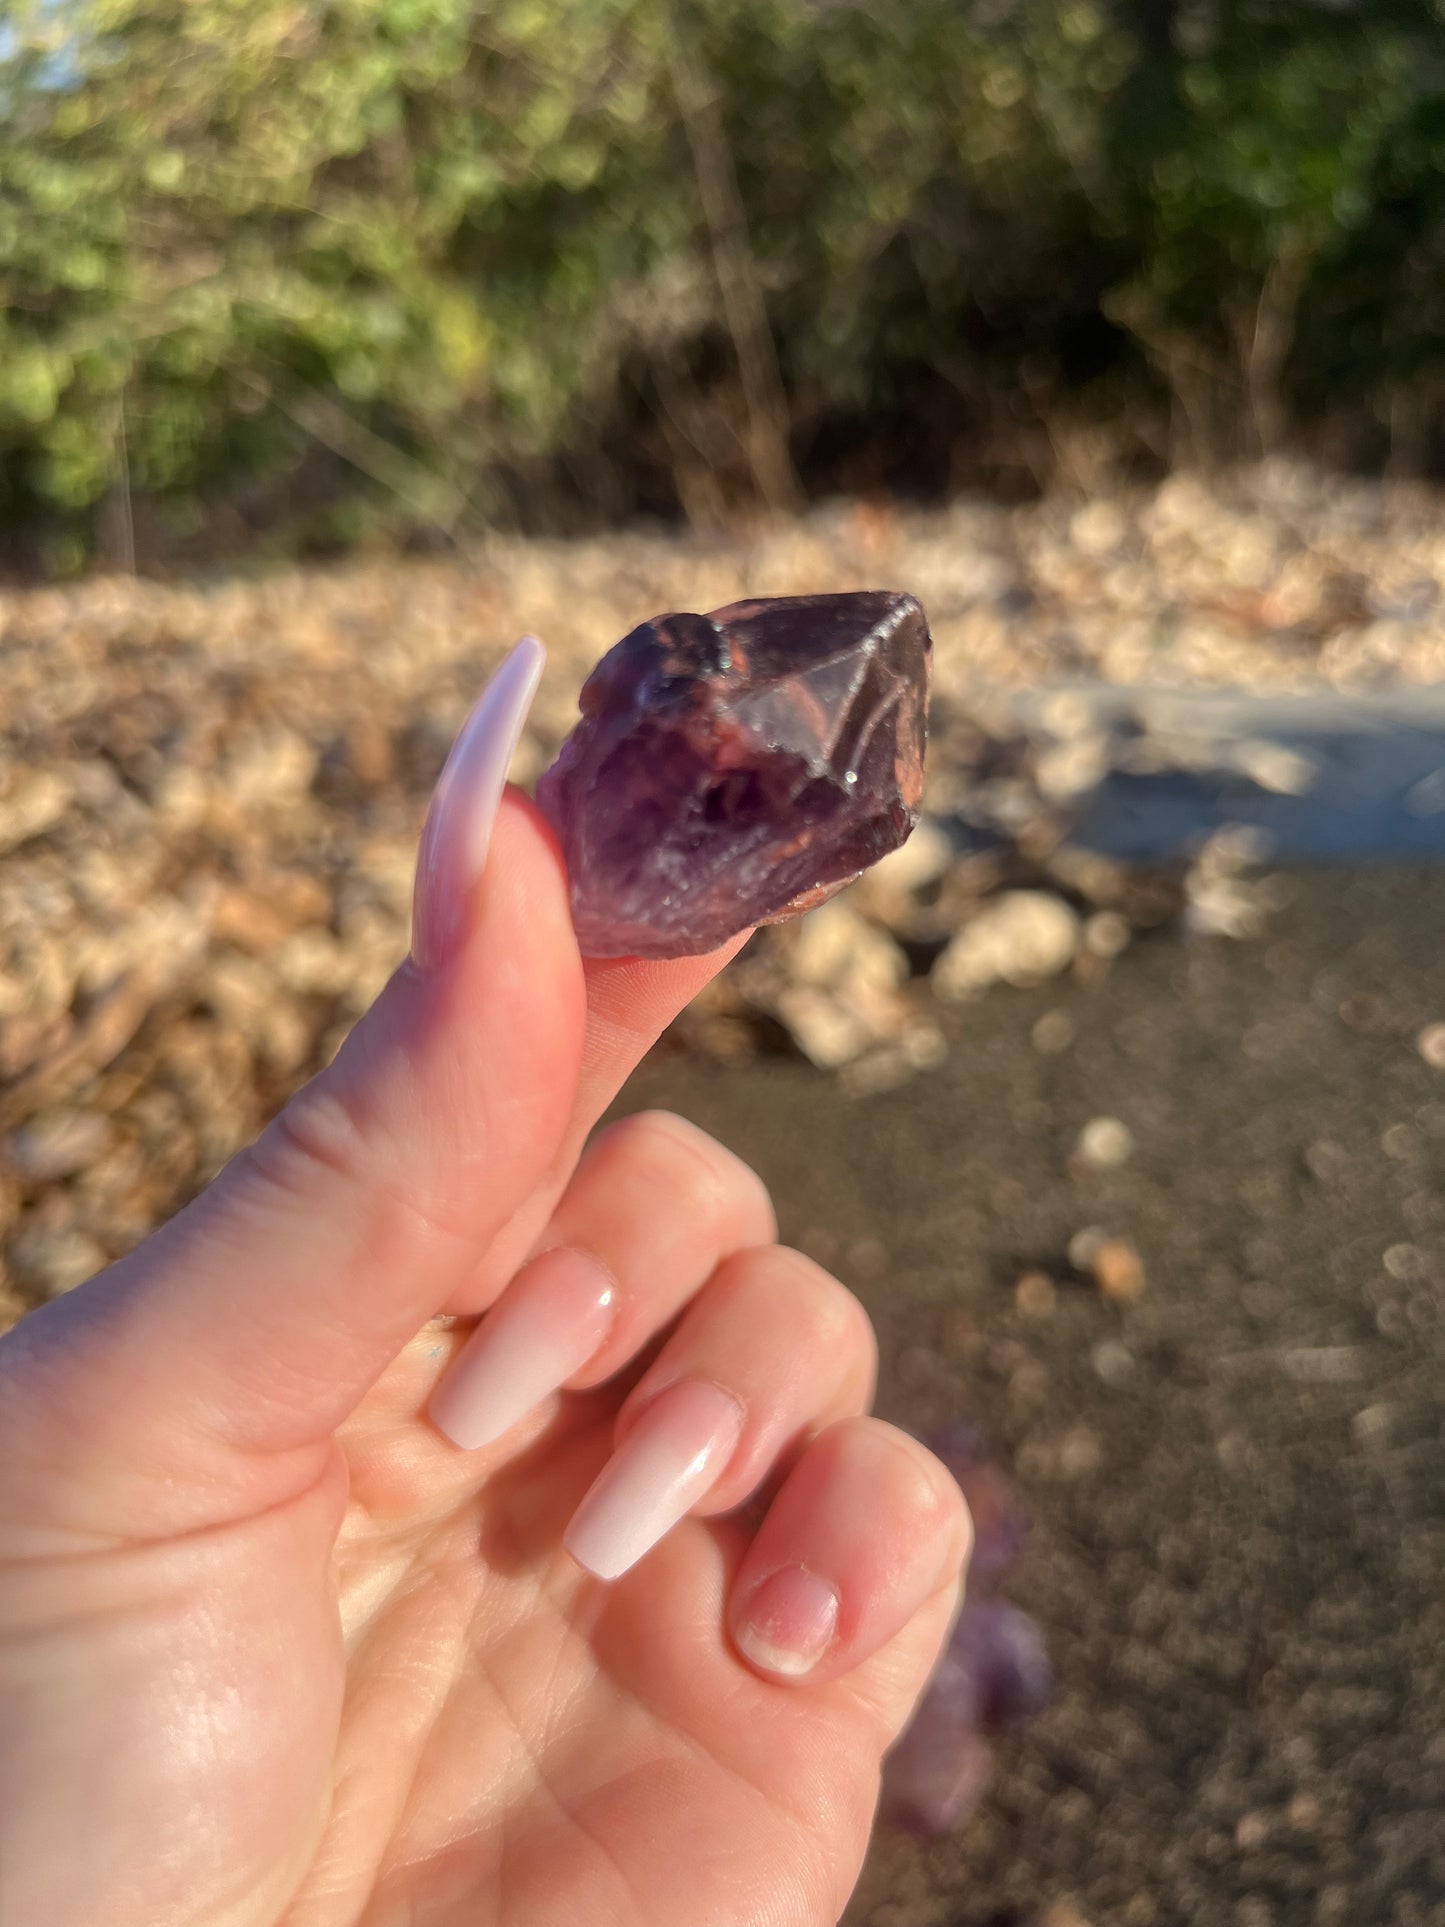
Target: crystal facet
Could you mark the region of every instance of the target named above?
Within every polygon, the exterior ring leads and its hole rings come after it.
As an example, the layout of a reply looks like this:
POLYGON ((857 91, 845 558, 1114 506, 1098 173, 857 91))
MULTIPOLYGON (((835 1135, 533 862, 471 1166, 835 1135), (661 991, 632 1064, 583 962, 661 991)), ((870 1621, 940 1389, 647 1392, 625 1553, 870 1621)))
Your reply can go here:
POLYGON ((775 921, 816 905, 908 838, 921 800, 931 641, 922 608, 911 595, 878 591, 745 601, 712 612, 662 615, 639 626, 601 660, 580 693, 581 720, 538 785, 537 801, 558 833, 569 869, 574 925, 585 954, 672 957, 710 951, 754 924, 775 921))

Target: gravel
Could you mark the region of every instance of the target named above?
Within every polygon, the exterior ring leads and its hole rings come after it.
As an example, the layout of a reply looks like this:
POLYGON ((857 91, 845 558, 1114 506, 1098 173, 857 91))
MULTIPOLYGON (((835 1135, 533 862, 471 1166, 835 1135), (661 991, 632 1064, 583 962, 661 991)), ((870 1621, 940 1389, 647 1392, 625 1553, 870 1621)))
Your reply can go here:
MULTIPOLYGON (((927 821, 907 847, 819 918, 765 934, 677 1029, 677 1044, 728 1063, 783 1045, 835 1071, 841 1096, 862 1099, 938 1069, 959 1021, 929 985, 968 997, 1055 970, 1083 983, 1129 966, 1132 938, 1166 926, 1249 938, 1268 928, 1276 906, 1260 849, 1219 837, 1184 862, 1128 863, 1075 847, 1068 832, 1108 774, 1153 741, 1136 685, 1211 700, 1241 684, 1298 699, 1418 697, 1445 677, 1445 522, 1439 497, 1416 487, 1337 482, 1276 464, 1209 483, 1183 475, 1148 493, 1016 508, 967 501, 934 513, 847 502, 727 541, 644 531, 578 543, 499 541, 465 562, 360 561, 333 569, 167 584, 118 577, 0 594, 0 1257, 0 1324, 122 1252, 193 1193, 331 1053, 405 952, 415 840, 431 782, 477 687, 520 630, 542 633, 551 661, 513 774, 530 783, 571 726, 578 683, 596 657, 643 615, 751 595, 883 585, 913 589, 928 609, 938 648, 927 821), (1018 917, 1014 951, 997 930, 1018 917)), ((1306 777, 1301 753, 1274 735, 1239 750, 1249 780, 1290 801, 1306 777)), ((1202 755, 1167 704, 1154 762, 1202 755)), ((1436 795, 1426 768, 1411 790, 1428 826, 1436 795)), ((1434 1033, 1421 1032, 1420 1056, 1441 1059, 1434 1033)))

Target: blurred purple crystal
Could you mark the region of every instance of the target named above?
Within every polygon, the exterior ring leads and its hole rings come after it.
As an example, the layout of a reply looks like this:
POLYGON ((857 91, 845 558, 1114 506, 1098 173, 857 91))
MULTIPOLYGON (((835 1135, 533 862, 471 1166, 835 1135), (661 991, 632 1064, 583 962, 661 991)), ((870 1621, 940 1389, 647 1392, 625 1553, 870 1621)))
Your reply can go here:
POLYGON ((581 720, 538 785, 537 800, 561 840, 569 872, 574 923, 582 949, 590 955, 667 957, 708 952, 749 927, 810 909, 908 838, 921 798, 931 640, 922 609, 911 595, 879 591, 746 601, 711 613, 661 615, 635 629, 600 662, 580 692, 581 720))
POLYGON ((961 1698, 965 1690, 972 1696, 977 1724, 986 1731, 1001 1731, 1027 1722, 1045 1709, 1053 1695, 1053 1675, 1040 1629, 1029 1615, 1005 1601, 987 1597, 967 1601, 952 1632, 945 1658, 945 1668, 959 1678, 951 1690, 961 1698))
POLYGON ((985 1456, 982 1438, 975 1428, 957 1422, 927 1436, 924 1442, 949 1470, 962 1490, 974 1524, 975 1539, 969 1570, 969 1587, 976 1589, 980 1581, 993 1578, 1009 1566, 1022 1548, 1029 1526, 1006 1478, 985 1456))
POLYGON ((991 1768, 990 1748, 966 1715, 954 1710, 946 1694, 932 1692, 886 1760, 879 1816, 887 1824, 925 1836, 949 1831, 973 1811, 987 1784, 991 1768))
POLYGON ((1014 1560, 1027 1528, 1007 1481, 985 1456, 982 1438, 974 1428, 957 1423, 929 1436, 926 1442, 960 1483, 974 1518, 976 1541, 968 1578, 970 1592, 912 1721, 885 1761, 880 1816, 892 1824, 918 1833, 939 1833, 958 1825, 973 1809, 987 1784, 990 1756, 985 1736, 1023 1724, 1041 1712, 1053 1697, 1053 1676, 1040 1628, 1023 1610, 991 1595, 990 1582, 1014 1560))

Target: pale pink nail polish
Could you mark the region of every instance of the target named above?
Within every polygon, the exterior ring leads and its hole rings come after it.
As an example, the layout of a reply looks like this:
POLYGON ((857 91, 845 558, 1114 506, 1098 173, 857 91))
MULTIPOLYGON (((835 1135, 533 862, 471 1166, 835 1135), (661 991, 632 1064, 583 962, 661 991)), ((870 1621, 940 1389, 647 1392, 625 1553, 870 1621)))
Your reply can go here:
POLYGON ((836 1635, 840 1596, 831 1582, 801 1565, 790 1565, 777 1570, 760 1583, 747 1603, 746 1615, 736 1629, 735 1640, 742 1653, 761 1670, 794 1678, 811 1671, 836 1635))
POLYGON ((412 958, 422 968, 435 968, 453 956, 467 929, 472 896, 485 868, 491 836, 510 764, 542 672, 546 652, 537 637, 523 636, 489 682, 460 731, 437 782, 420 843, 414 891, 412 958))
POLYGON ((559 1247, 541 1255, 526 1266, 476 1330, 438 1385, 428 1409, 433 1423, 453 1442, 469 1451, 494 1442, 579 1370, 595 1354, 615 1318, 617 1286, 613 1275, 590 1253, 559 1247))
POLYGON ((734 1451, 744 1421, 740 1402, 717 1386, 704 1380, 683 1380, 665 1389, 644 1411, 587 1493, 564 1534, 564 1544, 574 1559, 600 1579, 615 1580, 643 1557, 713 1485, 734 1451))

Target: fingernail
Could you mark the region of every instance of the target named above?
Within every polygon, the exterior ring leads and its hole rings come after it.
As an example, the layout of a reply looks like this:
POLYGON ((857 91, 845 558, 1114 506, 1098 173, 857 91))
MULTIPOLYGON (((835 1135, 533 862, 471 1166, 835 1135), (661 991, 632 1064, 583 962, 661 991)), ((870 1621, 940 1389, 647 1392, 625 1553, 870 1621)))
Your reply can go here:
POLYGON ((433 1423, 458 1446, 471 1451, 498 1439, 586 1364, 604 1339, 615 1317, 617 1286, 612 1273, 588 1252, 558 1247, 537 1257, 520 1272, 496 1306, 488 1313, 438 1385, 428 1408, 433 1423))
POLYGON ((435 968, 456 953, 467 927, 473 894, 485 868, 492 831, 513 756, 546 659, 540 640, 527 635, 518 642, 491 679, 461 729, 438 779, 421 839, 414 888, 412 958, 422 968, 435 968))
POLYGON ((643 1557, 705 1494, 731 1457, 743 1424, 741 1404, 717 1386, 703 1380, 684 1380, 668 1388, 644 1411, 587 1493, 564 1534, 564 1545, 578 1563, 603 1580, 617 1579, 643 1557))
POLYGON ((757 1668, 791 1678, 811 1671, 835 1637, 840 1600, 833 1584, 799 1564, 776 1570, 756 1588, 734 1636, 739 1649, 757 1668))

